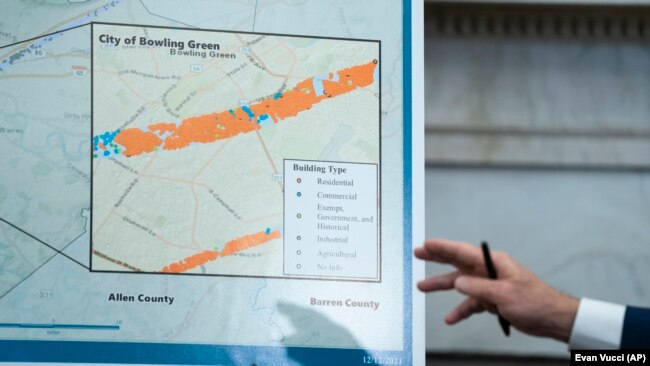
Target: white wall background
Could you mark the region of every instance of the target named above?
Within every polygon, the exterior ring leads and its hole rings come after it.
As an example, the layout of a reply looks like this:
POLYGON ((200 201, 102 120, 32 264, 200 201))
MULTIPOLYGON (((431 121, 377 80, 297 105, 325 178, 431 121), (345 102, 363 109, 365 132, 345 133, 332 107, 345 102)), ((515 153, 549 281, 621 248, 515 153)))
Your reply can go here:
MULTIPOLYGON (((476 243, 486 239, 493 249, 507 251, 541 277, 568 294, 644 306, 650 306, 650 208, 650 173, 608 173, 592 172, 467 169, 430 169, 426 173, 426 237, 441 237, 476 243)), ((427 346, 429 351, 450 352, 471 352, 568 355, 566 346, 558 342, 525 336, 516 331, 511 338, 505 338, 494 316, 481 314, 453 327, 445 326, 443 316, 463 299, 455 293, 427 295, 427 346)), ((446 266, 429 264, 426 275, 440 274, 450 270, 446 266)))
MULTIPOLYGON (((650 137, 650 47, 645 43, 584 40, 494 39, 427 37, 425 41, 427 149, 426 208, 427 237, 442 237, 476 243, 486 239, 495 250, 505 250, 557 288, 570 294, 650 307, 650 137), (525 132, 513 135, 498 134, 502 128, 525 132), (562 137, 563 129, 572 133, 562 137)), ((462 298, 456 293, 427 295, 427 349, 436 352, 474 352, 554 355, 568 357, 567 346, 558 342, 529 337, 516 332, 510 339, 503 336, 495 316, 479 315, 453 327, 447 327, 441 319, 462 298)), ((446 272, 450 268, 428 264, 427 275, 446 272)))
POLYGON ((517 39, 428 37, 425 44, 427 160, 438 162, 454 162, 562 165, 571 166, 650 167, 650 49, 647 42, 582 41, 523 38, 517 39))

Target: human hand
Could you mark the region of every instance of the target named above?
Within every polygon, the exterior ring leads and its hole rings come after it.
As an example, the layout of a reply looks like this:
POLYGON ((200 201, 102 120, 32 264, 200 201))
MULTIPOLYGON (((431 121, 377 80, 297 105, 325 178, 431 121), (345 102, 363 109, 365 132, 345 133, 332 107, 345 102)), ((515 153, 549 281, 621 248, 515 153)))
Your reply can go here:
POLYGON ((455 324, 475 314, 487 310, 493 313, 497 312, 509 321, 516 329, 531 335, 553 338, 568 343, 578 307, 580 301, 554 289, 517 262, 506 253, 494 251, 491 256, 499 278, 495 280, 488 279, 486 267, 480 247, 464 243, 437 239, 426 241, 423 246, 415 249, 414 253, 416 257, 425 260, 454 266, 456 270, 442 275, 426 278, 418 283, 418 288, 424 292, 431 292, 455 289, 468 297, 445 317, 445 322, 450 325, 455 324))

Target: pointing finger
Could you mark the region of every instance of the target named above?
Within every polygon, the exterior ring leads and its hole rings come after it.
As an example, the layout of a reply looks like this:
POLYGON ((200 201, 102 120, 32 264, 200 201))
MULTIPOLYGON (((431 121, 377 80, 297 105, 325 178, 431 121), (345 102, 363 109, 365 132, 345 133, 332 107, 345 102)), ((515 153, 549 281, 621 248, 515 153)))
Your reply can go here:
POLYGON ((472 298, 468 298, 461 303, 446 316, 444 320, 448 325, 452 325, 457 323, 467 318, 476 313, 482 312, 485 310, 479 300, 472 298))
POLYGON ((421 291, 425 292, 454 289, 454 282, 457 277, 460 276, 460 272, 456 271, 437 276, 430 277, 425 279, 418 282, 418 287, 421 291))
POLYGON ((470 244, 439 239, 427 240, 422 248, 418 248, 415 253, 418 258, 453 265, 460 269, 470 270, 474 268, 482 267, 483 263, 483 258, 481 249, 470 244))
POLYGON ((479 277, 465 276, 459 276, 454 283, 454 287, 460 292, 468 296, 489 302, 498 305, 501 301, 503 294, 501 290, 502 288, 502 283, 498 281, 488 279, 479 277))

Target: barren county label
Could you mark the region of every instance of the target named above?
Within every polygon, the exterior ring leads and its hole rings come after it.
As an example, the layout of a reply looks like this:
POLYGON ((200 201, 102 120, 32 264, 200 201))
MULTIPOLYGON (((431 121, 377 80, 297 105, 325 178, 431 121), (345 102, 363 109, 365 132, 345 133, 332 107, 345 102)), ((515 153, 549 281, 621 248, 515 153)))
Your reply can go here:
MULTIPOLYGON (((377 189, 376 166, 379 162, 379 42, 343 40, 104 24, 93 24, 92 201, 91 270, 97 271, 142 272, 153 273, 285 277, 283 243, 283 159, 325 160, 375 164, 374 185, 377 189)), ((372 267, 354 272, 328 273, 331 277, 377 278, 377 239, 367 259, 375 258, 372 267)), ((374 236, 376 240, 378 220, 375 211, 374 236)))
POLYGON ((362 164, 319 161, 284 160, 285 189, 284 202, 285 215, 284 228, 284 274, 308 277, 379 279, 379 251, 378 168, 376 164, 362 164))

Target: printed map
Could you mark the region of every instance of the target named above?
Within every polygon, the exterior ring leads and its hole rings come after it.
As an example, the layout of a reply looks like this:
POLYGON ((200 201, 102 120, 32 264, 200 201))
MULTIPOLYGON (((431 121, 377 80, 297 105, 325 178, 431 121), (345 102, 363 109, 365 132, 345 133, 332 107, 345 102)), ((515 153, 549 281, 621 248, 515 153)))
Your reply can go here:
POLYGON ((116 25, 93 24, 93 125, 92 270, 272 276, 282 276, 282 159, 297 159, 379 163, 379 46, 377 42, 116 25))
MULTIPOLYGON (((279 1, 263 0, 201 1, 137 0, 43 0, 0 2, 0 325, 0 340, 54 340, 352 348, 400 350, 404 347, 404 269, 402 181, 402 9, 400 1, 375 0, 279 1), (381 154, 381 283, 275 278, 282 277, 282 168, 284 159, 378 163, 381 154), (342 307, 317 306, 312 299, 342 301, 342 307), (379 304, 374 308, 346 307, 346 301, 379 304), (125 45, 125 39, 135 37, 135 45, 125 45), (140 45, 141 36, 152 42, 140 45)), ((231 364, 247 364, 236 354, 229 354, 231 364)))

